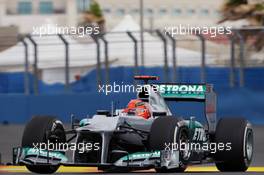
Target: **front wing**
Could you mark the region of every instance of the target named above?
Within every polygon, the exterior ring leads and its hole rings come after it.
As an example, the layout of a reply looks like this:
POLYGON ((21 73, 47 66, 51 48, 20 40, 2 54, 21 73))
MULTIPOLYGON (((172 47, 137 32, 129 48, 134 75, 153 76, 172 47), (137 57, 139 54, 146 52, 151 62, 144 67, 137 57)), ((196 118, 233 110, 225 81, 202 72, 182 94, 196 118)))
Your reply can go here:
POLYGON ((13 149, 13 164, 20 165, 34 165, 38 166, 45 165, 54 165, 73 166, 96 167, 111 167, 122 168, 139 169, 158 168, 165 167, 168 169, 176 168, 179 167, 179 151, 173 150, 168 150, 149 152, 138 152, 126 155, 122 157, 116 161, 112 163, 92 163, 86 162, 88 163, 83 163, 73 162, 68 159, 63 152, 56 151, 40 150, 32 148, 25 148, 19 147, 13 149))

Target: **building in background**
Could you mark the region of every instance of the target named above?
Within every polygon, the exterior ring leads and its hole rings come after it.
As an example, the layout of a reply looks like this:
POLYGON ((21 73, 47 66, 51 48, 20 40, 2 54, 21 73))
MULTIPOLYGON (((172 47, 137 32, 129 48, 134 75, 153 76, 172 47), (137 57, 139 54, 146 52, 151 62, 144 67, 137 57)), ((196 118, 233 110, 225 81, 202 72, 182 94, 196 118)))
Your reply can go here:
POLYGON ((48 20, 56 24, 64 26, 75 26, 77 23, 76 18, 77 20, 77 6, 76 8, 77 3, 73 0, 16 0, 0 0, 0 26, 16 25, 21 33, 28 33, 32 32, 33 26, 40 26, 48 20))
MULTIPOLYGON (((223 4, 225 0, 219 0, 215 1, 209 0, 168 0, 164 1, 156 0, 144 0, 144 2, 145 28, 149 29, 154 28, 161 28, 165 26, 170 26, 182 24, 183 25, 204 26, 208 26, 215 25, 219 19, 219 10, 223 4)), ((113 26, 122 18, 124 14, 130 14, 139 22, 140 11, 139 4, 139 0, 133 0, 135 1, 127 0, 97 0, 100 4, 105 16, 107 22, 107 26, 111 28, 113 26)))
MULTIPOLYGON (((82 12, 87 10, 92 0, 0 0, 0 26, 5 26, 16 25, 21 33, 27 33, 31 32, 33 26, 41 26, 47 19, 55 24, 63 26, 76 26, 82 18, 81 13, 82 12)), ((215 25, 219 18, 219 9, 225 0, 219 0, 215 1, 209 0, 168 0, 164 1, 156 0, 144 0, 145 27, 146 29, 159 28, 170 25, 187 25, 189 24, 197 26, 205 26, 215 25)), ((139 20, 140 11, 139 10, 139 0, 97 0, 103 11, 106 21, 106 28, 109 30, 115 26, 123 18, 125 14, 130 14, 137 20, 139 20)))

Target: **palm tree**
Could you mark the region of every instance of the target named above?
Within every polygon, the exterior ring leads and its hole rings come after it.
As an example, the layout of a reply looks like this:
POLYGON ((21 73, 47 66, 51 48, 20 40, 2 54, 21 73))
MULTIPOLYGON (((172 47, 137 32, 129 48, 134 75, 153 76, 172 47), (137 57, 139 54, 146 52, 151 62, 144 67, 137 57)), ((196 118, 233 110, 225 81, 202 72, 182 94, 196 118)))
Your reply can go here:
MULTIPOLYGON (((245 19, 249 22, 249 26, 264 26, 264 4, 263 0, 227 0, 221 10, 222 15, 222 19, 218 23, 222 23, 226 21, 234 21, 238 20, 245 19)), ((263 48, 264 44, 264 34, 263 29, 255 30, 244 30, 244 29, 239 31, 245 40, 246 41, 250 39, 251 40, 250 45, 248 41, 247 44, 250 48, 256 49, 254 50, 259 51, 263 48), (254 42, 251 41, 254 40, 254 42)))
POLYGON ((94 0, 93 0, 90 5, 87 9, 87 10, 83 12, 83 22, 79 25, 87 27, 92 26, 98 26, 101 34, 102 33, 105 31, 105 19, 103 15, 102 11, 99 4, 94 0))

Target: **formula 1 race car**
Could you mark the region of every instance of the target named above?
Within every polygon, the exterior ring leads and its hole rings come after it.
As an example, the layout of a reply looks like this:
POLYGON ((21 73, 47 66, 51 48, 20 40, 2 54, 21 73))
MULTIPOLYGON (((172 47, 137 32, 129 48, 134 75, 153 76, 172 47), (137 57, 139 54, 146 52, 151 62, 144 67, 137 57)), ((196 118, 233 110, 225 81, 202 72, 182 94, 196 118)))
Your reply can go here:
POLYGON ((24 165, 31 171, 37 173, 52 173, 56 172, 60 165, 69 166, 94 166, 103 171, 118 172, 126 172, 134 170, 150 169, 154 169, 158 172, 182 172, 191 164, 214 163, 219 171, 246 171, 251 162, 253 154, 253 131, 250 123, 244 119, 236 117, 234 118, 227 117, 220 119, 217 123, 216 114, 216 95, 211 84, 169 84, 157 83, 149 84, 148 81, 158 79, 154 76, 135 76, 135 80, 144 80, 145 83, 137 94, 137 98, 130 101, 128 105, 124 109, 98 110, 96 114, 90 118, 83 119, 77 124, 72 116, 72 129, 65 131, 63 123, 54 117, 44 116, 33 117, 30 122, 26 125, 23 135, 21 147, 14 149, 14 163, 24 165), (173 115, 166 102, 169 101, 192 101, 204 103, 205 109, 204 113, 207 123, 203 124, 195 120, 193 116, 184 119, 176 115, 173 115))

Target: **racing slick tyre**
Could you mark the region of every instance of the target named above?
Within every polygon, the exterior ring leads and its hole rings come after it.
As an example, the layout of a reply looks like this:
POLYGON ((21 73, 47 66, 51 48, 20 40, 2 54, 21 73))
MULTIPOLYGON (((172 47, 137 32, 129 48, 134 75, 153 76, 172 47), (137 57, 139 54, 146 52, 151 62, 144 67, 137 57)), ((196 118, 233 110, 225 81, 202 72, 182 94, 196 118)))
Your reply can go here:
POLYGON ((225 145, 230 144, 230 150, 225 149, 224 151, 218 150, 215 155, 215 163, 218 170, 223 172, 230 171, 246 171, 248 168, 251 162, 253 154, 253 131, 250 123, 246 120, 242 118, 221 118, 217 125, 216 131, 215 140, 218 145, 223 144, 225 145))
MULTIPOLYGON (((166 116, 162 117, 156 118, 151 127, 151 128, 149 136, 149 146, 150 150, 164 150, 165 148, 165 143, 167 144, 171 144, 176 143, 180 145, 179 143, 188 143, 189 139, 189 134, 188 129, 186 126, 182 126, 180 123, 181 120, 178 118, 170 116, 166 116)), ((161 173, 182 172, 184 172, 187 167, 188 161, 190 157, 190 151, 188 149, 180 151, 179 156, 179 166, 178 168, 168 169, 166 167, 156 168, 156 172, 161 173)))
MULTIPOLYGON (((46 116, 37 116, 32 118, 30 122, 25 127, 22 139, 22 147, 33 147, 33 143, 47 143, 49 139, 50 144, 51 143, 65 143, 66 141, 66 137, 63 125, 61 122, 54 117, 46 116)), ((26 165, 27 169, 32 172, 42 174, 51 174, 56 172, 59 167, 59 165, 26 165)))

